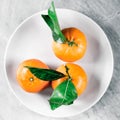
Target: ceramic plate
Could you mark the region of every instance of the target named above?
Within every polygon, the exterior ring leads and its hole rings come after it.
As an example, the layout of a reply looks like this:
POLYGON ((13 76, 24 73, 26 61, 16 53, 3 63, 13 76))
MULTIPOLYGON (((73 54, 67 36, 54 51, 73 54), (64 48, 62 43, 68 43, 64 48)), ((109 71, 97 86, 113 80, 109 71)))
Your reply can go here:
POLYGON ((11 37, 8 44, 5 56, 5 71, 6 77, 11 88, 14 93, 21 102, 32 111, 39 113, 46 116, 57 117, 67 117, 76 115, 81 113, 85 111, 91 107, 100 100, 103 95, 107 89, 111 80, 112 75, 113 71, 113 56, 111 48, 109 41, 106 36, 102 29, 92 20, 88 17, 82 14, 75 11, 64 9, 56 9, 61 28, 74 27, 79 29, 86 34, 87 42, 87 51, 84 57, 80 60, 75 62, 77 64, 83 67, 87 74, 88 78, 88 84, 87 88, 83 94, 76 100, 75 100, 74 104, 67 106, 62 106, 57 109, 53 111, 51 110, 49 105, 48 100, 52 92, 52 88, 49 88, 40 93, 34 94, 25 92, 18 84, 16 80, 16 71, 19 64, 24 60, 33 58, 42 60, 50 67, 55 69, 55 68, 64 63, 54 56, 51 46, 52 38, 50 30, 44 21, 41 17, 41 14, 46 13, 46 11, 41 12, 34 15, 25 20, 22 24, 20 24, 11 37))

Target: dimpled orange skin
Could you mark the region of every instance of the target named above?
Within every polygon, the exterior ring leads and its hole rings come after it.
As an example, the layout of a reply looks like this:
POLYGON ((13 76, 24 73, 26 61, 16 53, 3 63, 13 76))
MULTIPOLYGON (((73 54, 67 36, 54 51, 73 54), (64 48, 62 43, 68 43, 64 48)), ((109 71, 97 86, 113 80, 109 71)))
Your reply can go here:
MULTIPOLYGON (((72 77, 72 82, 74 85, 77 91, 78 96, 79 96, 85 91, 87 84, 87 76, 84 70, 79 66, 75 64, 71 63, 66 63, 66 65, 69 69, 69 71, 68 71, 70 75, 71 79, 72 77)), ((53 83, 51 84, 53 89, 54 89, 60 84, 68 78, 66 77, 62 78, 61 78, 57 80, 51 82, 53 83)), ((65 65, 61 65, 61 66, 57 68, 57 71, 64 73, 62 74, 66 74, 66 72, 65 65)))
POLYGON ((34 59, 30 59, 30 60, 23 61, 19 66, 17 70, 17 75, 16 77, 19 84, 24 90, 28 92, 32 92, 34 93, 39 92, 41 91, 49 85, 49 81, 45 81, 41 80, 36 77, 30 72, 28 68, 25 68, 25 66, 28 66, 40 68, 47 68, 48 70, 48 66, 39 60, 34 59))
POLYGON ((76 28, 65 28, 67 29, 63 29, 62 32, 68 41, 73 41, 76 43, 71 46, 67 44, 69 43, 65 43, 63 44, 53 41, 52 46, 53 51, 56 56, 60 59, 66 62, 73 62, 82 58, 84 55, 86 51, 87 43, 86 38, 83 32, 82 32, 76 28), (78 45, 75 45, 76 44, 78 45))

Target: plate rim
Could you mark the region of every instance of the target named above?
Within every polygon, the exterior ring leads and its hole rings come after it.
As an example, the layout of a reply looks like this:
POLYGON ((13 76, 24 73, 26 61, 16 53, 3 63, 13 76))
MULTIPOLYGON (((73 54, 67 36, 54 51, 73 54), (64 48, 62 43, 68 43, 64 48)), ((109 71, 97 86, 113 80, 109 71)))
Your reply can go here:
POLYGON ((56 12, 58 9, 58 11, 60 10, 65 11, 63 10, 67 11, 66 10, 70 12, 70 11, 72 12, 76 12, 78 15, 78 13, 81 14, 92 22, 102 31, 106 38, 107 43, 110 51, 109 51, 111 55, 112 65, 111 69, 112 73, 111 72, 109 83, 108 83, 106 88, 105 88, 104 92, 102 92, 100 96, 90 105, 84 109, 80 112, 77 112, 73 114, 61 116, 54 116, 49 114, 49 115, 44 114, 33 110, 28 106, 25 104, 24 103, 16 94, 10 84, 9 79, 7 75, 6 67, 6 63, 7 51, 11 41, 13 37, 19 28, 30 19, 39 14, 46 12, 48 10, 43 10, 33 14, 23 20, 15 29, 9 38, 8 42, 7 43, 4 55, 3 63, 4 69, 3 67, 4 71, 5 78, 9 87, 12 92, 21 103, 23 105, 31 111, 46 117, 57 118, 62 118, 73 117, 82 113, 88 110, 92 107, 97 104, 104 95, 108 88, 111 82, 113 76, 114 66, 114 61, 113 50, 110 42, 106 34, 102 28, 100 27, 98 23, 91 18, 86 15, 85 14, 75 10, 63 8, 56 8, 56 12))

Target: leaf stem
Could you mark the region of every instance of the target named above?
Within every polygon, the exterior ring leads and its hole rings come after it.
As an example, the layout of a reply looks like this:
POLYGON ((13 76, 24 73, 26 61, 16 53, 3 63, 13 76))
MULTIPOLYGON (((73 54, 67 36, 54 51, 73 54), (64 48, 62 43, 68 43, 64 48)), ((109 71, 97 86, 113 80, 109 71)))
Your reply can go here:
POLYGON ((68 80, 72 80, 72 79, 68 71, 69 71, 69 67, 68 69, 67 65, 65 65, 66 72, 68 76, 68 80))

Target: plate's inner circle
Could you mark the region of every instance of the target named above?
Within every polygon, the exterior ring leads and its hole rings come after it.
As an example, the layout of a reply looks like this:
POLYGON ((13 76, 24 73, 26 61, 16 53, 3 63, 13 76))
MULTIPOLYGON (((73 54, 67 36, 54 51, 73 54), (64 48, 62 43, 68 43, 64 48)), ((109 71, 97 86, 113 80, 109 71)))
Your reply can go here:
POLYGON ((111 48, 107 38, 101 28, 93 21, 89 18, 82 14, 71 10, 61 9, 57 9, 57 13, 61 28, 74 27, 75 27, 79 29, 83 32, 85 33, 87 40, 87 51, 84 57, 80 60, 74 63, 78 64, 83 67, 83 68, 86 72, 88 77, 88 85, 86 90, 74 103, 74 104, 67 106, 62 106, 57 109, 53 111, 51 110, 49 105, 48 100, 52 92, 52 91, 51 87, 42 92, 37 94, 28 93, 21 89, 16 80, 16 71, 19 64, 24 60, 34 58, 39 59, 44 62, 51 68, 56 68, 60 65, 64 63, 54 56, 51 46, 52 38, 50 29, 48 27, 41 17, 41 14, 46 12, 41 12, 29 18, 20 25, 11 37, 6 54, 5 63, 6 71, 8 79, 8 81, 11 87, 15 94, 19 99, 25 105, 30 109, 36 112, 47 116, 58 117, 65 117, 75 115, 82 112, 86 110, 96 103, 102 96, 106 90, 110 82, 112 74, 113 68, 113 60, 111 48))

